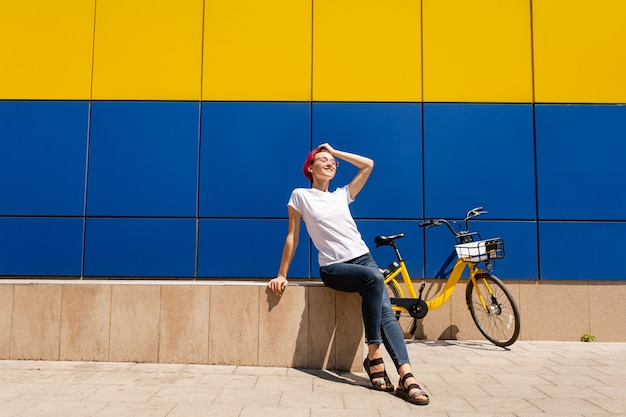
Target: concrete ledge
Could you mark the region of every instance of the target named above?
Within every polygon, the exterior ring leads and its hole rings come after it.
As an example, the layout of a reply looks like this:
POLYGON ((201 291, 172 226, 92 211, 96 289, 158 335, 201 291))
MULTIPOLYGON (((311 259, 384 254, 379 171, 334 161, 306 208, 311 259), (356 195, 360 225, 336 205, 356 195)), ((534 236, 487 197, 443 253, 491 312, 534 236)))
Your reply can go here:
MULTIPOLYGON (((267 290, 265 281, 194 281, 2 279, 0 283, 0 359, 108 361, 242 365, 361 371, 364 345, 359 295, 331 291, 318 281, 291 281, 283 297, 278 297, 267 290)), ((597 341, 626 342, 626 302, 626 281, 528 281, 506 280, 506 284, 513 293, 521 313, 521 340, 577 341, 585 333, 594 335, 597 341)), ((407 338, 430 339, 483 340, 464 304, 464 285, 460 284, 447 304, 430 312, 419 324, 415 335, 406 334, 407 338)), ((444 284, 444 280, 430 279, 424 293, 426 299, 434 296, 444 284)), ((413 322, 401 318, 401 326, 407 331, 413 322)))
POLYGON ((316 282, 291 282, 283 297, 278 297, 266 289, 266 282, 242 281, 179 281, 55 280, 0 280, 0 359, 23 359, 215 364, 330 369, 360 371, 363 354, 363 331, 358 294, 337 293, 316 282))
MULTIPOLYGON (((521 317, 521 330, 519 340, 568 341, 579 341, 583 334, 593 334, 597 341, 610 342, 626 342, 626 305, 623 301, 626 297, 626 281, 569 280, 562 281, 512 280, 503 280, 517 302, 521 317)), ((465 285, 463 281, 456 289, 450 300, 439 309, 429 311, 427 315, 419 324, 415 336, 405 335, 417 339, 436 340, 440 339, 463 340, 484 340, 473 322, 465 304, 465 285)), ((446 284, 444 279, 429 279, 424 294, 424 299, 432 298, 446 284)), ((408 319, 401 319, 401 325, 406 332, 413 323, 408 319)))

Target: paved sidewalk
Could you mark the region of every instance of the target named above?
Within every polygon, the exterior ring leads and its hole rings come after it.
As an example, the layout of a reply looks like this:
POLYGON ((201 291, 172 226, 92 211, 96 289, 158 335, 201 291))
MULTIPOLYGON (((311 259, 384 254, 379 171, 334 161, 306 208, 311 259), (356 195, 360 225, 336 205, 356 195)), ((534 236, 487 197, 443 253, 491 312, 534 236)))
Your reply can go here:
MULTIPOLYGON (((291 369, 224 366, 32 361, 0 361, 0 417, 71 417, 75 416, 114 417, 184 417, 207 416, 232 417, 310 417, 496 416, 513 416, 626 416, 626 343, 574 342, 517 342, 507 351, 483 341, 438 341, 434 342, 408 342, 409 352, 419 380, 431 395, 431 404, 427 406, 412 406, 391 394, 368 390, 366 375, 291 369)), ((397 382, 397 374, 388 369, 393 381, 397 382)))

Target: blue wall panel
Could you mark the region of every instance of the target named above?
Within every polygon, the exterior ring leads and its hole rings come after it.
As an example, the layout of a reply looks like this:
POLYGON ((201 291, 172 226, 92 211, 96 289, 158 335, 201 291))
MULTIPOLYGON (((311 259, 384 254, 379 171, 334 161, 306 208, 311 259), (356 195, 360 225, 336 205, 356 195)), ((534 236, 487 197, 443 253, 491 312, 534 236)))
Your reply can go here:
POLYGON ((0 275, 81 276, 82 252, 83 218, 15 218, 0 218, 0 275))
POLYGON ((541 279, 555 280, 626 280, 626 273, 620 262, 624 256, 624 237, 626 233, 626 223, 600 222, 539 222, 539 229, 541 279))
MULTIPOLYGON (((198 267, 198 277, 223 277, 268 278, 275 277, 278 271, 288 225, 286 220, 223 219, 219 220, 207 219, 202 219, 199 226, 198 267)), ((288 274, 288 278, 309 277, 309 239, 302 225, 299 245, 297 249, 288 274)))
POLYGON ((215 103, 202 104, 202 127, 200 185, 200 217, 287 217, 287 202, 292 189, 298 187, 308 187, 308 182, 301 173, 301 166, 310 149, 310 103, 215 103))
POLYGON ((420 221, 388 220, 360 220, 357 224, 365 241, 370 249, 370 251, 380 268, 386 268, 389 264, 397 259, 394 250, 389 246, 377 248, 374 242, 375 237, 379 235, 389 235, 402 233, 406 236, 397 241, 400 251, 406 262, 407 267, 412 278, 420 278, 424 276, 424 252, 422 232, 418 225, 420 221))
POLYGON ((425 213, 427 217, 458 217, 473 207, 482 206, 489 210, 492 217, 503 219, 535 219, 536 213, 534 158, 533 118, 531 105, 495 104, 424 104, 425 213))
POLYGON ((87 219, 86 230, 85 257, 84 272, 86 276, 175 277, 194 277, 195 270, 196 219, 177 219, 97 218, 87 219))
MULTIPOLYGON (((421 104, 375 103, 313 103, 313 146, 327 142, 337 149, 350 151, 370 157, 375 161, 375 168, 366 186, 357 198, 358 204, 353 204, 352 213, 357 218, 420 218, 422 213, 422 154, 421 131, 421 104)), ((357 172, 356 168, 346 163, 340 164, 336 176, 331 185, 331 190, 347 184, 357 172)))
POLYGON ((199 127, 199 104, 182 102, 95 102, 92 109, 87 214, 93 216, 196 216, 199 127))
POLYGON ((537 225, 535 221, 496 221, 482 220, 471 223, 473 228, 478 231, 483 239, 499 237, 505 240, 505 258, 496 262, 496 267, 493 273, 502 278, 527 279, 537 279, 539 270, 538 258, 537 235, 537 225))
POLYGON ((624 156, 626 152, 626 106, 594 105, 536 105, 537 162, 539 207, 539 219, 572 220, 626 220, 626 170, 624 166, 624 156))
MULTIPOLYGON (((406 233, 400 245, 413 277, 434 277, 453 248, 453 237, 442 228, 423 231, 416 226, 422 218, 443 217, 460 219, 472 206, 483 205, 490 213, 473 224, 484 238, 498 236, 506 240, 507 257, 497 262, 496 274, 504 278, 543 279, 626 279, 624 274, 607 265, 605 259, 621 257, 619 236, 626 226, 626 172, 620 159, 626 150, 626 107, 614 105, 535 105, 534 118, 531 104, 424 104, 414 103, 138 102, 0 101, 0 275, 122 276, 196 277, 200 277, 267 278, 276 275, 287 228, 287 202, 292 188, 309 186, 300 169, 310 148, 327 141, 337 148, 373 157, 376 169, 351 208, 364 238, 382 268, 394 258, 389 248, 374 248, 373 237, 380 234, 406 233), (581 266, 562 242, 603 241, 586 251, 591 259, 581 266), (535 191, 535 129, 538 185, 535 191), (537 237, 537 206, 540 220, 540 232, 537 237), (86 220, 86 232, 83 249, 83 225, 86 220)), ((317 255, 302 224, 300 245, 289 274, 293 277, 319 277, 317 255)), ((342 163, 331 188, 345 185, 357 171, 355 167, 342 163)))
POLYGON ((85 102, 57 102, 12 101, 0 103, 0 214, 38 215, 83 215, 84 207, 86 157, 89 105, 85 102))

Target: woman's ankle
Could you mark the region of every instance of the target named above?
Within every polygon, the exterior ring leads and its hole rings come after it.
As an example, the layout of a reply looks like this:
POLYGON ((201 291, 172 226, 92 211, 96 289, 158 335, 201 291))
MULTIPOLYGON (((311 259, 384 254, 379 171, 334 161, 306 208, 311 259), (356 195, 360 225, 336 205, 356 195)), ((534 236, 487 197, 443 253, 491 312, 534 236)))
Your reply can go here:
POLYGON ((368 345, 368 352, 367 356, 370 360, 382 357, 382 352, 380 346, 380 345, 375 344, 372 344, 368 345))

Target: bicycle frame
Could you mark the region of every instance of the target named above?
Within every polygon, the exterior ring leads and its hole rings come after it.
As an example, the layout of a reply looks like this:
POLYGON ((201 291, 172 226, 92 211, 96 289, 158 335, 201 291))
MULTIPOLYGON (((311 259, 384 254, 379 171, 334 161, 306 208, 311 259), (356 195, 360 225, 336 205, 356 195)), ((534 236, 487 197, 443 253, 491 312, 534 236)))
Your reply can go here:
MULTIPOLYGON (((425 300, 427 306, 429 310, 438 308, 444 305, 450 298, 453 293, 455 288, 459 281, 466 266, 470 268, 470 275, 468 279, 472 281, 479 295, 483 309, 487 309, 478 285, 477 286, 475 275, 488 272, 486 270, 478 269, 477 264, 466 262, 458 258, 447 280, 444 287, 438 296, 429 300, 425 300)), ((394 280, 399 281, 395 278, 400 274, 408 294, 406 296, 401 286, 397 286, 400 293, 400 298, 413 298, 417 299, 418 295, 413 284, 404 260, 398 260, 399 267, 385 278, 385 285, 394 280)), ((396 311, 407 312, 406 308, 400 306, 392 305, 392 309, 396 311)), ((492 291, 487 283, 485 283, 487 289, 492 295, 492 291)))

